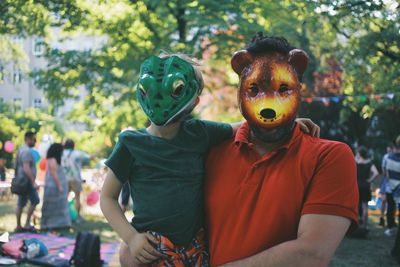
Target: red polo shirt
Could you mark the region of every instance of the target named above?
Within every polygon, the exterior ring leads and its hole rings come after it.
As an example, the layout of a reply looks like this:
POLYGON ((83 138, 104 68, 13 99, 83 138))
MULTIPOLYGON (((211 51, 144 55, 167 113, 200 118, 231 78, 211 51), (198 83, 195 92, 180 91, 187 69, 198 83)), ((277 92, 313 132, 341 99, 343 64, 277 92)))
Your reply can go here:
POLYGON ((355 160, 351 150, 346 144, 311 137, 303 133, 297 125, 291 138, 287 143, 262 157, 255 151, 248 139, 249 127, 246 122, 238 131, 235 138, 223 143, 212 150, 207 160, 206 171, 205 197, 211 266, 215 266, 251 256, 264 250, 286 241, 296 239, 300 217, 304 214, 322 214, 335 215, 349 218, 352 222, 353 226, 357 224, 358 217, 357 213, 358 197, 355 160))

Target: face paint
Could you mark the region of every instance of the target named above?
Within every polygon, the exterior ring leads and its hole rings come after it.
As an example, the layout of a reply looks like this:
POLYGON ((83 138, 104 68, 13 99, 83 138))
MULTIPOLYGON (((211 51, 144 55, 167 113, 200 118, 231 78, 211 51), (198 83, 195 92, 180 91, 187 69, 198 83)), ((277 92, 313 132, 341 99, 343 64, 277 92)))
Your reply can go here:
POLYGON ((137 98, 143 110, 151 121, 155 124, 160 126, 168 124, 180 115, 186 112, 190 112, 199 93, 199 83, 196 78, 194 69, 191 64, 176 56, 161 58, 153 56, 144 61, 140 68, 140 75, 137 87, 137 98))
POLYGON ((248 52, 244 50, 235 54, 232 59, 232 67, 240 76, 240 86, 238 94, 238 100, 241 112, 254 130, 257 127, 267 130, 274 130, 267 134, 260 130, 260 138, 264 134, 266 134, 262 140, 272 142, 280 139, 279 137, 290 131, 294 120, 296 117, 300 101, 300 91, 301 87, 296 70, 289 61, 287 56, 277 53, 271 53, 252 55, 248 52))

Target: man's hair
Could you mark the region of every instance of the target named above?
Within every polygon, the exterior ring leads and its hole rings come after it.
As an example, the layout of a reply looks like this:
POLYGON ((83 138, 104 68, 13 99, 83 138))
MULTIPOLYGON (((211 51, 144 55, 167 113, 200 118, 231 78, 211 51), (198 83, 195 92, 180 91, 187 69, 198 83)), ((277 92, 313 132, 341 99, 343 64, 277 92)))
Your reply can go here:
POLYGON ((264 36, 262 32, 258 32, 252 39, 251 41, 246 48, 247 51, 253 54, 256 54, 272 52, 279 52, 284 54, 288 54, 291 50, 295 49, 295 47, 291 46, 285 38, 281 37, 264 36))
POLYGON ((30 139, 34 137, 35 137, 36 133, 32 132, 33 131, 30 131, 26 132, 24 136, 24 140, 30 139))
POLYGON ((202 65, 199 63, 194 59, 189 56, 189 55, 181 53, 173 53, 171 54, 165 51, 161 51, 160 55, 158 56, 161 58, 167 58, 173 56, 179 57, 181 59, 192 65, 195 73, 195 77, 197 81, 199 84, 199 95, 200 95, 204 87, 204 81, 202 75, 202 74, 199 68, 202 65))
POLYGON ((357 150, 361 157, 365 159, 368 159, 369 157, 368 149, 364 146, 359 146, 357 150))
MULTIPOLYGON (((290 45, 288 41, 283 37, 271 36, 264 36, 262 32, 258 32, 252 39, 250 43, 247 45, 246 50, 251 54, 256 56, 262 54, 277 52, 286 55, 292 50, 297 48, 291 45, 290 45)), ((299 81, 302 82, 303 77, 302 73, 301 75, 297 74, 299 81)))
POLYGON ((71 139, 67 139, 64 143, 64 148, 67 149, 74 149, 75 144, 73 140, 71 139))

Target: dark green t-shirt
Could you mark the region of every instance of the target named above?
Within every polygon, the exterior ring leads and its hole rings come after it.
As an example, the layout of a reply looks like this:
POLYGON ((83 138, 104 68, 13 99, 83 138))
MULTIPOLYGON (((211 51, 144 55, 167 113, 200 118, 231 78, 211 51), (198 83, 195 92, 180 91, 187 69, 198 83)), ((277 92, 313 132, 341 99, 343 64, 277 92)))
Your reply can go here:
POLYGON ((228 124, 197 120, 183 121, 177 134, 173 139, 169 140, 150 135, 145 128, 135 131, 125 131, 119 136, 119 140, 105 164, 111 169, 122 184, 129 180, 135 216, 132 220, 132 225, 139 231, 154 231, 169 238, 175 245, 185 245, 189 244, 203 225, 203 189, 204 159, 210 147, 232 136, 232 127, 228 124))

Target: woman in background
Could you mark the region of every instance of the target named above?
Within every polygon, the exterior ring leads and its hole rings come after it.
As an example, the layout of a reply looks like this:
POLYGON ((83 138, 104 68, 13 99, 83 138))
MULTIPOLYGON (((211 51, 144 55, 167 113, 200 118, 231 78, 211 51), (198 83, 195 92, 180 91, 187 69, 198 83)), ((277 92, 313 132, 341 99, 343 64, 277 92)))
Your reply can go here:
POLYGON ((43 202, 42 210, 41 227, 42 230, 69 228, 71 225, 71 220, 68 207, 68 186, 63 169, 61 166, 61 159, 63 150, 63 146, 58 143, 54 143, 49 148, 47 152, 47 166, 45 182, 43 202))
POLYGON ((357 167, 357 177, 359 193, 359 215, 360 219, 359 226, 361 228, 367 229, 368 219, 368 203, 371 199, 371 191, 370 184, 379 174, 375 165, 374 165, 369 157, 367 148, 363 146, 360 146, 357 151, 356 159, 357 167))

